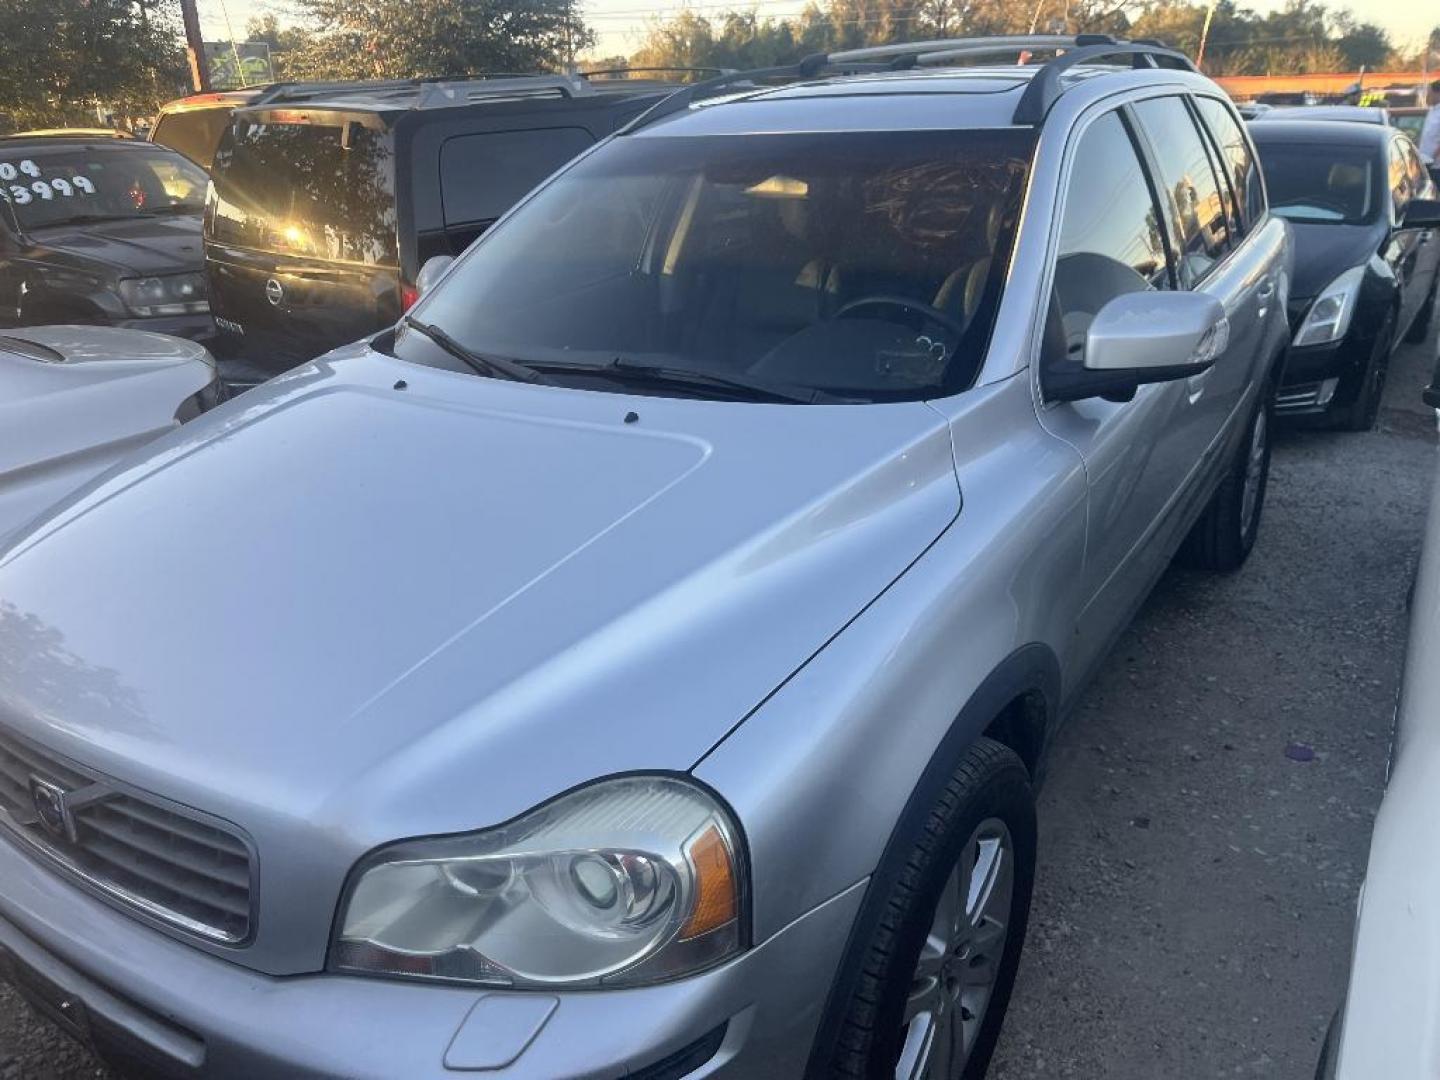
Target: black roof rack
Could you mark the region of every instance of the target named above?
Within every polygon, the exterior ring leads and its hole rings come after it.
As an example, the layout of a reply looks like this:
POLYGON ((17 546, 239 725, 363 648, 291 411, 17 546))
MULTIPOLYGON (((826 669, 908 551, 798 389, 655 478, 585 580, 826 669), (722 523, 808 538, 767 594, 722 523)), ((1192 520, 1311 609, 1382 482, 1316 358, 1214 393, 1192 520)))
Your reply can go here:
POLYGON ((584 77, 572 75, 496 72, 400 79, 277 83, 264 90, 247 108, 257 108, 279 104, 298 103, 331 97, 397 97, 415 95, 408 107, 419 108, 446 102, 470 102, 488 97, 551 96, 573 97, 590 96, 601 92, 584 77))
POLYGON ((601 81, 625 81, 630 76, 637 74, 650 75, 660 73, 695 74, 708 74, 713 77, 734 74, 734 69, 715 67, 673 66, 647 66, 643 67, 616 67, 576 72, 577 77, 588 80, 599 76, 601 81), (626 78, 615 78, 620 75, 626 78))
POLYGON ((728 90, 758 89, 773 82, 814 78, 820 75, 905 70, 919 66, 933 66, 981 56, 1038 51, 1060 51, 1058 56, 1038 66, 1017 107, 1013 120, 1018 125, 1038 126, 1063 89, 1059 76, 1076 65, 1122 56, 1130 58, 1131 67, 1196 70, 1188 57, 1155 41, 1123 41, 1104 34, 1054 35, 1034 34, 964 38, 892 44, 805 56, 797 63, 747 71, 727 72, 676 91, 628 124, 622 131, 630 132, 728 90))

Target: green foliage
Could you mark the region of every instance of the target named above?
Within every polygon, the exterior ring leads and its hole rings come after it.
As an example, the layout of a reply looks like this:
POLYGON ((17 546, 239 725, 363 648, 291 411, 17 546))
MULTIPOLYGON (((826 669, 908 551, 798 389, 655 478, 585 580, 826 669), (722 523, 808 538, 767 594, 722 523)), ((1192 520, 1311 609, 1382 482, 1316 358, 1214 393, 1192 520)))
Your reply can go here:
POLYGON ((286 77, 340 79, 392 78, 488 71, 521 72, 558 68, 594 41, 572 0, 297 0, 297 6, 314 31, 301 47, 288 54, 286 77))
POLYGON ((177 0, 0 0, 0 111, 10 128, 96 123, 96 106, 118 118, 150 115, 160 103, 184 91, 185 63, 181 46, 179 12, 177 0))
MULTIPOLYGON (((687 10, 670 19, 653 23, 631 62, 638 66, 682 66, 758 67, 795 60, 808 53, 923 38, 1034 32, 1105 32, 1160 39, 1194 56, 1198 50, 1209 4, 1201 0, 986 0, 828 0, 823 8, 812 2, 799 17, 775 20, 741 9, 709 17, 687 10)), ((1385 30, 1372 23, 1358 21, 1346 10, 1311 0, 1289 0, 1283 7, 1263 15, 1232 0, 1218 0, 1208 35, 1204 67, 1210 74, 1278 74, 1375 68, 1400 61, 1385 30)))

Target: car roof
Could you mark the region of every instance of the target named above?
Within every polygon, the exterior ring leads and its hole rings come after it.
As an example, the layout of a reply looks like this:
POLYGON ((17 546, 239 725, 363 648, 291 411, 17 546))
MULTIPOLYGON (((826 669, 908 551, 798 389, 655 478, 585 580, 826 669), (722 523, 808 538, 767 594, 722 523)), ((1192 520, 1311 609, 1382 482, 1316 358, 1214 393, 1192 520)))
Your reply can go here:
POLYGON ((147 150, 176 153, 167 147, 129 136, 123 137, 89 134, 36 134, 28 133, 0 137, 0 147, 9 150, 19 147, 31 147, 37 150, 55 149, 77 146, 84 146, 118 152, 133 152, 147 150))
MULTIPOLYGON (((832 75, 705 100, 653 127, 657 134, 683 134, 740 134, 764 131, 837 130, 950 130, 1017 127, 1016 108, 1043 66, 1010 64, 832 75), (715 108, 719 104, 745 107, 715 108)), ((1139 69, 1111 64, 1079 64, 1060 75, 1059 91, 1066 94, 1102 79, 1106 93, 1136 86, 1174 83, 1191 90, 1208 90, 1223 98, 1223 92, 1202 76, 1175 69, 1139 69)))
POLYGON ((1329 144, 1374 147, 1383 147, 1395 133, 1393 128, 1376 124, 1358 123, 1340 120, 1288 120, 1282 123, 1270 122, 1267 118, 1249 121, 1247 127, 1256 143, 1290 143, 1329 144))
POLYGON ((43 139, 47 140, 58 139, 107 139, 132 140, 136 138, 133 133, 115 128, 97 128, 59 128, 35 129, 18 132, 3 137, 7 139, 43 139))
POLYGON ((216 109, 232 109, 252 102, 270 87, 266 85, 234 90, 203 92, 168 101, 160 108, 159 115, 216 109))
POLYGON ((1342 105, 1324 105, 1320 106, 1277 106, 1262 113, 1265 122, 1280 121, 1288 123, 1297 121, 1318 120, 1343 121, 1383 126, 1388 124, 1389 114, 1385 107, 1342 105))

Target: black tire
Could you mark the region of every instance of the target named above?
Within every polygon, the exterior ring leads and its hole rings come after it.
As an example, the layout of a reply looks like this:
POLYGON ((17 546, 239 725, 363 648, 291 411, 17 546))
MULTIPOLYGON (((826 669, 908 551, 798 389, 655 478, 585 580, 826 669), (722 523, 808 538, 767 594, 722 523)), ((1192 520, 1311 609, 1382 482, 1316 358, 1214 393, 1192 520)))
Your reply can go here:
POLYGON ((1270 467, 1273 420, 1274 381, 1265 386, 1253 412, 1244 437, 1214 495, 1181 547, 1177 561, 1190 568, 1220 572, 1234 571, 1244 564, 1253 549, 1262 517, 1270 467), (1260 425, 1257 487, 1250 507, 1246 506, 1247 483, 1256 447, 1257 425, 1260 425))
MULTIPOLYGON (((906 1003, 917 978, 921 954, 937 918, 937 906, 961 859, 969 854, 976 832, 1002 822, 1011 844, 1008 917, 993 980, 963 1069, 953 1069, 948 1080, 974 1080, 983 1076, 998 1039, 1015 978, 1029 914, 1036 854, 1035 805, 1029 774, 1016 754, 1000 743, 983 737, 970 747, 945 782, 932 806, 904 834, 897 834, 886 862, 873 880, 831 1007, 833 1014, 821 1030, 834 1033, 829 1045, 816 1046, 809 1075, 815 1078, 892 1079, 908 1031, 904 1021, 906 1003)), ((948 962, 967 977, 979 969, 977 960, 966 969, 967 951, 945 952, 948 962)), ((945 987, 949 976, 942 975, 934 984, 945 987)))
POLYGON ((1394 344, 1395 320, 1392 312, 1386 317, 1372 347, 1355 401, 1347 406, 1333 408, 1331 416, 1336 429, 1360 432, 1372 430, 1377 422, 1387 380, 1391 354, 1394 344))
POLYGON ((1407 343, 1417 343, 1422 342, 1426 339, 1440 294, 1440 269, 1437 270, 1428 298, 1412 323, 1404 338, 1407 343))

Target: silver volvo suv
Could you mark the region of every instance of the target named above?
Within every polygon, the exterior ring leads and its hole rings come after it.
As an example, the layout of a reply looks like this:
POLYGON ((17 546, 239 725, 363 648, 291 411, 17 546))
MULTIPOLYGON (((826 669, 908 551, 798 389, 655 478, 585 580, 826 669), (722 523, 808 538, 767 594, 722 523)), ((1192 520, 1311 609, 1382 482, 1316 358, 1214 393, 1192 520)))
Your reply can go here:
POLYGON ((991 1057, 1016 972, 1036 868, 1035 789, 1054 729, 1172 556, 1219 571, 1239 567, 1255 543, 1269 468, 1268 416, 1285 345, 1289 232, 1268 210, 1251 143, 1221 90, 1163 47, 1088 37, 967 40, 861 50, 687 87, 549 179, 452 265, 429 267, 426 294, 402 324, 232 400, 100 478, 0 553, 0 966, 37 1006, 106 1055, 146 1075, 408 1077, 977 1077, 991 1057))

